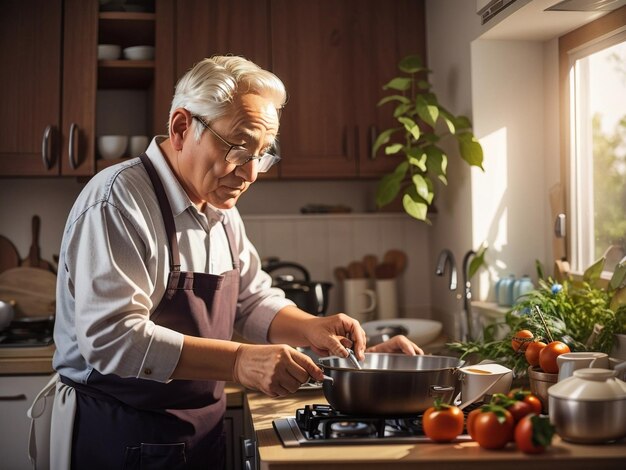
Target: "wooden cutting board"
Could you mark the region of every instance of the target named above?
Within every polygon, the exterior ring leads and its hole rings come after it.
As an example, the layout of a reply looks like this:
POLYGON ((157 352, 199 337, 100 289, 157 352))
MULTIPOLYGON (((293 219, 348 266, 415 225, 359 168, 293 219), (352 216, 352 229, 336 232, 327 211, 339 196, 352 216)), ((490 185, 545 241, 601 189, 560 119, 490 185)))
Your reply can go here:
POLYGON ((20 266, 20 259, 19 254, 16 248, 10 240, 4 236, 0 235, 0 273, 5 271, 20 266))
POLYGON ((38 215, 34 215, 32 219, 32 240, 28 257, 22 260, 20 264, 22 266, 34 267, 47 270, 55 273, 54 267, 48 262, 40 258, 39 236, 40 232, 40 219, 38 215))
POLYGON ((0 273, 0 300, 7 301, 16 301, 15 308, 16 318, 23 317, 42 316, 53 315, 55 311, 56 287, 56 275, 49 271, 39 268, 25 267, 17 267, 0 273))

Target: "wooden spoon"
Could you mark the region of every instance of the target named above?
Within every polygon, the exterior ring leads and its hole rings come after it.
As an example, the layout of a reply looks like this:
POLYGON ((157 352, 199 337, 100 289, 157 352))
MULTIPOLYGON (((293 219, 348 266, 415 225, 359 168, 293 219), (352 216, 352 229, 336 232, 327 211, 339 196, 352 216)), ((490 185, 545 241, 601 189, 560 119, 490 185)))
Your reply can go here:
POLYGON ((395 267, 395 272, 396 276, 400 275, 405 269, 407 264, 407 257, 406 253, 400 250, 395 249, 391 249, 386 252, 383 259, 383 263, 389 263, 395 267))
POLYGON ((361 279, 366 277, 366 271, 364 266, 362 262, 357 261, 349 262, 348 268, 348 272, 349 278, 354 279, 361 279))
POLYGON ((376 266, 375 275, 376 279, 392 279, 396 277, 396 269, 394 265, 390 263, 384 262, 376 266))
POLYGON ((344 267, 336 267, 334 270, 334 274, 337 280, 341 282, 349 277, 348 270, 344 267))
POLYGON ((367 277, 371 279, 375 278, 375 272, 378 261, 377 257, 374 255, 368 254, 370 255, 365 255, 363 259, 363 263, 367 277))

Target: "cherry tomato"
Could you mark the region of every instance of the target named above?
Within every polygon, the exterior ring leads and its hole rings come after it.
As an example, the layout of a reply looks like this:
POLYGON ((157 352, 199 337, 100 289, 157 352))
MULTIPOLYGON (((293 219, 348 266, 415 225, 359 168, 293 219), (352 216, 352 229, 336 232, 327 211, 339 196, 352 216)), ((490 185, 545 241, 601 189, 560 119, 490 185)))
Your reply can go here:
POLYGON ((508 442, 512 439, 514 428, 514 419, 510 412, 500 406, 488 405, 482 407, 481 412, 474 417, 471 427, 474 435, 473 437, 481 447, 488 449, 499 449, 505 447, 508 442))
POLYGON ((548 417, 541 417, 534 414, 531 414, 524 417, 516 426, 514 432, 515 442, 519 450, 525 453, 532 454, 542 453, 551 443, 552 438, 554 434, 554 428, 550 423, 548 417))
POLYGON ((431 439, 436 442, 449 442, 455 439, 458 435, 462 433, 464 424, 464 415, 460 408, 451 405, 443 404, 438 401, 431 407, 426 410, 423 416, 423 425, 424 433, 431 439))
POLYGON ((530 342, 525 352, 525 357, 528 363, 532 366, 539 366, 539 355, 542 349, 546 347, 546 343, 540 341, 530 342))
POLYGON ((570 352, 570 348, 564 343, 560 341, 553 341, 541 350, 539 357, 539 365, 544 372, 556 374, 559 369, 556 360, 559 355, 570 352))
POLYGON ((520 330, 514 335, 511 341, 511 344, 514 351, 517 352, 518 350, 525 351, 528 345, 532 340, 534 336, 532 332, 528 330, 520 330))
POLYGON ((531 412, 539 415, 542 411, 542 404, 539 398, 535 395, 528 391, 521 389, 516 389, 509 392, 508 396, 516 400, 521 401, 527 404, 531 407, 531 412))

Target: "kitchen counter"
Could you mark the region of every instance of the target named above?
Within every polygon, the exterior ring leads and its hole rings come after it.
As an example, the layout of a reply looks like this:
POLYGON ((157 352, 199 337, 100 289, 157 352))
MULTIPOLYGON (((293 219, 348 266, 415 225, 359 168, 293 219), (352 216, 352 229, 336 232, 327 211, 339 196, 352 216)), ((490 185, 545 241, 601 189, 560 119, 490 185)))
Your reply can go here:
POLYGON ((304 469, 320 468, 321 464, 325 470, 354 468, 363 469, 377 469, 392 465, 394 469, 425 468, 429 464, 436 465, 437 470, 456 469, 488 469, 503 468, 507 465, 531 464, 533 470, 563 468, 567 465, 568 470, 596 468, 601 469, 626 469, 626 441, 605 445, 576 445, 565 442, 555 435, 552 446, 542 455, 525 455, 510 444, 503 450, 488 450, 480 448, 476 442, 464 442, 445 444, 428 443, 406 444, 347 445, 284 448, 271 423, 274 419, 294 416, 295 410, 309 404, 327 404, 322 390, 302 390, 291 396, 277 399, 272 399, 258 392, 247 391, 247 399, 257 440, 260 464, 262 470, 293 468, 304 469), (416 466, 423 463, 423 467, 416 466))

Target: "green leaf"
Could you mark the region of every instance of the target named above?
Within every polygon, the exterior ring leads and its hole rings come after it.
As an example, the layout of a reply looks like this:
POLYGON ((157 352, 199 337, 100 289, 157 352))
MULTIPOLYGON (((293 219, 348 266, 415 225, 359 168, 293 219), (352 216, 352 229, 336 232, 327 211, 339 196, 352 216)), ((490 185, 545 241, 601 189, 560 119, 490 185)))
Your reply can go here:
POLYGON ((425 151, 427 155, 427 159, 426 163, 428 171, 445 177, 447 169, 447 157, 440 148, 433 145, 430 146, 426 147, 425 151))
POLYGON ((395 109, 393 114, 395 118, 397 118, 408 112, 408 111, 412 109, 412 105, 409 103, 410 104, 400 103, 395 109))
POLYGON ((424 202, 417 201, 412 198, 409 194, 405 194, 402 200, 404 209, 407 214, 416 219, 427 222, 427 215, 428 205, 424 202))
POLYGON ((382 177, 378 185, 376 192, 376 203, 378 207, 381 207, 388 204, 395 199, 400 190, 401 186, 401 180, 397 179, 394 174, 389 174, 382 177))
POLYGON ((454 118, 455 126, 456 128, 461 129, 469 129, 472 127, 471 122, 468 117, 462 116, 458 116, 454 118))
POLYGON ((447 126, 451 134, 455 134, 456 130, 455 126, 453 121, 443 114, 442 115, 443 119, 447 126))
POLYGON ((475 274, 481 266, 485 265, 484 257, 487 250, 487 247, 481 247, 471 261, 468 271, 468 278, 471 279, 475 274))
POLYGON ((387 146, 385 149, 385 153, 386 155, 397 154, 401 149, 402 151, 403 145, 398 143, 397 143, 387 146))
POLYGON ((415 140, 418 140, 420 136, 420 130, 418 126, 413 119, 406 117, 398 117, 397 120, 404 125, 404 128, 412 135, 415 140))
POLYGON ((400 95, 390 95, 383 98, 379 101, 377 105, 380 106, 392 101, 398 101, 405 104, 409 104, 412 102, 407 97, 400 95))
POLYGON ((619 288, 626 279, 626 260, 622 260, 615 268, 613 274, 609 283, 611 289, 615 290, 619 288))
POLYGON ((531 415, 530 419, 532 427, 532 434, 531 438, 532 444, 536 446, 547 447, 551 445, 553 437, 557 429, 550 422, 550 418, 546 416, 531 415))
POLYGON ((391 128, 385 130, 378 135, 373 146, 372 151, 372 158, 376 158, 376 154, 381 146, 386 144, 389 142, 391 135, 403 128, 391 128))
POLYGON ((483 152, 482 147, 478 141, 477 141, 472 133, 465 132, 457 135, 461 157, 471 165, 479 167, 480 169, 484 171, 482 164, 483 162, 483 152))
POLYGON ((419 80, 417 84, 418 88, 422 90, 426 90, 430 89, 431 86, 429 82, 425 80, 419 80))
POLYGON ((604 266, 606 258, 602 257, 584 271, 583 277, 583 281, 591 283, 599 279, 602 273, 604 266))
POLYGON ((409 164, 418 168, 423 172, 427 172, 426 162, 427 156, 420 147, 411 147, 406 152, 409 157, 408 160, 409 164))
POLYGON ((403 58, 399 63, 398 68, 403 72, 411 74, 421 71, 426 69, 423 66, 422 61, 420 57, 416 55, 411 55, 403 58))
POLYGON ((416 99, 416 109, 418 114, 421 119, 432 127, 434 127, 439 116, 439 110, 437 106, 429 104, 424 97, 418 96, 416 99))
POLYGON ((412 81, 411 78, 403 77, 396 77, 391 80, 386 84, 383 87, 384 90, 393 89, 393 90, 404 91, 408 90, 411 86, 412 81))
POLYGON ((412 181, 416 191, 419 196, 423 199, 429 204, 431 204, 433 199, 434 195, 425 177, 419 174, 412 175, 412 181))

